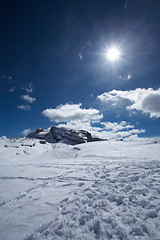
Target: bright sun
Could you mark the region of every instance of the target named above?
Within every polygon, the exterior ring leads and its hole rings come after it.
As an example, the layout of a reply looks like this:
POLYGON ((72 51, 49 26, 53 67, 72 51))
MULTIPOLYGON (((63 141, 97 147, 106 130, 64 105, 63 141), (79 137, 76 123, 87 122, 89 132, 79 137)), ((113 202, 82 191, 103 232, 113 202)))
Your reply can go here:
POLYGON ((107 49, 106 53, 106 57, 108 61, 113 62, 117 61, 118 60, 119 60, 121 54, 118 48, 116 47, 112 47, 108 49, 107 49))

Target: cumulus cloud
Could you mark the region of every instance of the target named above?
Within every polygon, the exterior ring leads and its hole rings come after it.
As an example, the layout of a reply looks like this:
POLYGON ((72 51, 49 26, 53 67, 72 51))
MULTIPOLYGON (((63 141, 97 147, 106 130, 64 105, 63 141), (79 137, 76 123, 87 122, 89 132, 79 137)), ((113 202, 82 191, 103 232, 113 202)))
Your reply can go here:
POLYGON ((18 107, 17 105, 18 109, 26 111, 30 111, 31 109, 32 108, 28 105, 18 105, 18 107))
POLYGON ((47 117, 53 122, 58 122, 56 123, 64 122, 81 120, 82 121, 89 121, 96 122, 103 118, 103 114, 101 114, 100 115, 99 110, 91 108, 87 109, 83 109, 81 108, 82 104, 80 103, 78 104, 70 104, 60 105, 54 109, 50 108, 43 111, 42 114, 47 117))
POLYGON ((126 109, 131 110, 135 110, 140 111, 145 114, 149 114, 150 118, 154 117, 159 118, 160 116, 160 88, 156 90, 154 90, 151 88, 146 89, 144 88, 136 88, 138 89, 127 91, 113 90, 109 92, 105 92, 97 97, 100 101, 104 102, 107 105, 112 103, 112 107, 120 106, 122 102, 124 106, 124 100, 126 109))
POLYGON ((34 103, 32 102, 36 101, 36 98, 34 98, 28 95, 28 94, 26 95, 22 95, 21 98, 25 101, 30 103, 34 103))
MULTIPOLYGON (((137 137, 137 134, 145 133, 146 132, 145 129, 136 129, 134 125, 130 125, 132 124, 125 122, 127 121, 120 121, 122 122, 117 123, 119 122, 105 122, 101 124, 105 127, 103 127, 103 132, 104 130, 108 130, 107 133, 108 137, 113 138, 124 138, 129 137, 133 135, 136 135, 137 137)), ((104 135, 104 132, 103 133, 104 135)))
POLYGON ((134 125, 127 124, 125 121, 121 121, 120 123, 116 122, 103 122, 100 124, 104 125, 105 129, 108 130, 112 130, 114 132, 120 131, 126 129, 133 129, 134 127, 134 125))
POLYGON ((23 130, 21 134, 25 136, 29 134, 31 131, 30 127, 29 129, 25 129, 24 132, 23 130))

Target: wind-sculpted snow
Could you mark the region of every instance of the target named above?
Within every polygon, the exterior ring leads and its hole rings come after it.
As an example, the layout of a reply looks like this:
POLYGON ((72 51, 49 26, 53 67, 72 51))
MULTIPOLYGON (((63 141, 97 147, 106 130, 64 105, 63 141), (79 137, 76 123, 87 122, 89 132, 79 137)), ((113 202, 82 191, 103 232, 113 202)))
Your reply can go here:
POLYGON ((0 146, 0 160, 1 167, 0 178, 0 239, 8 240, 13 239, 20 240, 65 240, 69 239, 80 240, 91 240, 98 239, 105 240, 109 239, 116 240, 120 239, 128 240, 132 239, 151 240, 160 240, 160 230, 160 144, 153 140, 137 142, 96 142, 80 145, 75 147, 62 144, 49 144, 41 145, 36 139, 34 147, 25 146, 31 144, 31 140, 27 142, 22 139, 11 143, 10 140, 2 140, 0 146), (15 149, 12 144, 19 146, 15 149), (24 154, 24 149, 28 154, 24 154))

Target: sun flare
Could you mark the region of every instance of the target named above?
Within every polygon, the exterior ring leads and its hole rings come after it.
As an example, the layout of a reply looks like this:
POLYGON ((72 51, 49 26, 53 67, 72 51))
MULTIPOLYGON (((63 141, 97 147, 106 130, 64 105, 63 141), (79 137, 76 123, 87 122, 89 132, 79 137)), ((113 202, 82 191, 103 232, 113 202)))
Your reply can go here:
POLYGON ((116 47, 112 47, 108 49, 107 49, 106 53, 106 57, 108 61, 113 62, 117 61, 118 60, 119 60, 121 54, 119 49, 116 47))

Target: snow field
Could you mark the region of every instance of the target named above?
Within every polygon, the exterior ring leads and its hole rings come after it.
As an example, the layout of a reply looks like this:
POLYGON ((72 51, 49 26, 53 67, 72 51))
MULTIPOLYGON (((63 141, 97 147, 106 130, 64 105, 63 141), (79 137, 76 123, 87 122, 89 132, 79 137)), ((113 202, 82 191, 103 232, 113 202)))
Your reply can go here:
POLYGON ((17 140, 1 139, 0 144, 0 239, 5 240, 9 240, 13 239, 20 240, 65 240, 69 239, 82 240, 90 240, 98 239, 105 240, 109 239, 116 240, 120 239, 128 240, 132 239, 151 240, 160 240, 160 144, 152 139, 135 142, 96 142, 74 146, 62 144, 40 144, 38 140, 18 139, 17 140))
POLYGON ((84 182, 84 181, 79 182, 78 188, 71 193, 60 203, 57 215, 53 220, 52 224, 41 233, 36 233, 32 239, 40 240, 44 239, 48 240, 53 239, 57 240, 62 239, 74 239, 78 240, 87 239, 145 239, 159 239, 160 227, 160 206, 158 172, 160 166, 158 162, 147 162, 147 164, 142 161, 142 163, 135 163, 131 166, 126 163, 109 163, 110 167, 103 165, 99 167, 89 167, 88 172, 94 171, 94 176, 91 181, 84 182))

